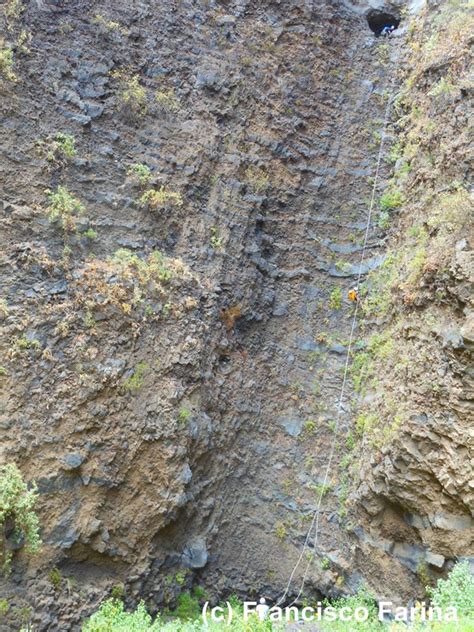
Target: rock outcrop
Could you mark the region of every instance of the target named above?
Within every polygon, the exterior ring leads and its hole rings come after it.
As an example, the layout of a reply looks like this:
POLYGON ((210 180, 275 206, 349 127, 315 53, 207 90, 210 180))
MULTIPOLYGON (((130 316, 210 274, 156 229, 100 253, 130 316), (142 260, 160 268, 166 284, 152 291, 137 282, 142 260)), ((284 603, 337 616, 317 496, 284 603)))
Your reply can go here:
MULTIPOLYGON (((464 225, 435 270, 448 268, 441 290, 427 266, 414 285, 393 290, 409 315, 396 337, 408 346, 413 373, 397 373, 389 392, 404 403, 404 423, 383 445, 369 436, 355 440, 356 403, 348 389, 337 437, 334 426, 353 313, 346 291, 356 282, 387 100, 398 90, 397 66, 407 50, 404 30, 386 43, 374 37, 364 16, 371 3, 287 1, 194 1, 30 2, 1 14, 5 43, 14 61, 1 87, 1 280, 2 462, 16 462, 26 479, 37 483, 43 551, 32 559, 20 551, 14 556, 11 576, 0 581, 0 594, 10 605, 1 631, 31 622, 37 630, 76 630, 102 599, 121 588, 129 606, 144 598, 150 610, 174 606, 178 593, 200 584, 211 597, 280 595, 297 559, 317 502, 331 445, 337 440, 336 460, 321 512, 320 533, 308 579, 308 594, 332 596, 354 592, 364 583, 397 599, 423 595, 420 562, 438 574, 469 549, 471 495, 468 425, 468 353, 472 349, 469 244, 464 225), (352 456, 359 448, 366 457, 360 469, 352 456), (430 295, 445 292, 432 308, 426 305, 430 295), (429 314, 429 329, 419 327, 420 314, 429 314), (58 569, 60 580, 51 581, 51 570, 58 569)), ((445 121, 433 172, 423 156, 407 183, 435 191, 446 168, 448 188, 467 175, 463 141, 465 82, 463 73, 453 108, 433 112, 434 121, 445 121)), ((376 209, 362 275, 387 270, 387 253, 405 239, 411 205, 389 229, 376 209)), ((419 91, 427 96, 437 69, 425 69, 419 91)), ((392 168, 383 161, 377 196, 388 186, 392 168)), ((366 327, 386 328, 386 319, 367 316, 366 327)), ((378 402, 380 393, 372 383, 364 398, 378 402)), ((291 593, 297 594, 304 568, 297 571, 291 593)), ((380 388, 392 378, 379 364, 380 388)), ((386 427, 388 411, 374 407, 386 427)), ((366 345, 358 329, 355 350, 366 345)), ((465 57, 462 45, 452 64, 465 57)))

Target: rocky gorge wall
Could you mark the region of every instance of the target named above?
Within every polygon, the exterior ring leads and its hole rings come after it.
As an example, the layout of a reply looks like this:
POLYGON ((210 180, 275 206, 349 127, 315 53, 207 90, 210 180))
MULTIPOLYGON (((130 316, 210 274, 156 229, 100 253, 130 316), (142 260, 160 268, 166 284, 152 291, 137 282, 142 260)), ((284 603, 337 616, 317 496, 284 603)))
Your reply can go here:
MULTIPOLYGON (((0 583, 0 595, 10 606, 0 629, 12 630, 29 621, 39 630, 79 629, 80 621, 119 586, 128 605, 144 599, 151 610, 175 604, 178 593, 200 585, 213 600, 233 594, 279 596, 299 553, 318 499, 330 447, 353 310, 345 296, 357 275, 386 105, 405 80, 398 72, 424 32, 401 33, 387 43, 374 38, 364 17, 369 5, 343 2, 121 2, 8 2, 3 9, 4 48, 12 51, 13 65, 2 72, 1 102, 2 248, 2 462, 16 462, 27 481, 36 481, 43 548, 34 558, 16 551, 10 576, 0 583), (72 153, 57 134, 74 135, 72 153), (52 568, 59 570, 59 584, 51 581, 52 568)), ((414 373, 395 374, 388 352, 362 366, 366 391, 347 398, 337 439, 337 463, 324 497, 319 544, 308 580, 308 594, 333 596, 353 592, 366 581, 377 593, 406 599, 423 593, 424 574, 444 572, 453 558, 469 553, 467 405, 463 396, 469 340, 465 331, 467 248, 449 238, 445 249, 457 271, 446 278, 447 295, 428 306, 430 267, 414 280, 417 297, 405 300, 391 288, 384 314, 371 308, 390 251, 405 248, 413 206, 405 204, 388 226, 378 207, 366 257, 367 297, 355 348, 367 360, 372 332, 399 323, 398 304, 416 323, 401 322, 393 338, 404 343, 414 373), (443 374, 443 392, 435 390, 437 414, 429 417, 420 387, 427 363, 443 374), (381 429, 392 424, 394 411, 383 407, 389 389, 393 400, 407 402, 401 433, 382 433, 363 408, 371 401, 381 429), (420 354, 419 317, 429 309, 444 332, 428 332, 427 359, 420 354)), ((415 202, 429 178, 434 191, 460 180, 461 218, 467 215, 463 142, 466 39, 462 29, 452 63, 459 91, 444 108, 434 104, 431 116, 444 131, 444 141, 424 153, 434 155, 438 171, 410 154, 411 173, 394 188, 412 187, 415 202), (447 148, 458 142, 446 170, 447 148)), ((440 78, 429 66, 413 79, 422 101, 440 78)), ((393 186, 391 166, 384 161, 378 194, 393 186)), ((429 5, 424 14, 430 29, 439 8, 429 5)), ((464 220, 454 219, 453 235, 466 232, 464 220)), ((391 147, 401 130, 390 127, 391 147)), ((420 122, 409 119, 406 135, 420 122)))

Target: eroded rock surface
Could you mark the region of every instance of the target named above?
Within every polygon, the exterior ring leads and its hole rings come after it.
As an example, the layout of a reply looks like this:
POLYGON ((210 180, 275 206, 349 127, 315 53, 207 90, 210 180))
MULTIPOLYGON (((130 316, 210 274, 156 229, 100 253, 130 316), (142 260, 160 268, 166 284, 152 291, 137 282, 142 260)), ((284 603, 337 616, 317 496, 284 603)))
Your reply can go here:
MULTIPOLYGON (((8 41, 17 42, 22 28, 32 32, 28 52, 15 46, 16 81, 1 90, 2 276, 6 306, 2 313, 2 461, 16 461, 27 480, 37 480, 44 550, 35 559, 17 554, 10 579, 2 581, 1 593, 18 609, 30 606, 37 630, 79 629, 79 622, 121 583, 128 604, 144 599, 151 610, 174 604, 177 593, 199 583, 216 599, 229 594, 279 596, 297 558, 317 502, 331 443, 354 307, 344 298, 357 276, 386 101, 398 82, 393 76, 404 40, 395 38, 384 49, 373 37, 362 14, 344 2, 117 2, 30 2, 6 31, 8 41), (60 185, 68 188, 85 206, 71 233, 48 220, 46 192, 60 185), (138 200, 148 186, 180 194, 183 203, 147 208, 138 200), (77 152, 74 157, 48 156, 51 138, 66 132, 75 136, 77 152), (151 181, 144 188, 128 170, 136 162, 151 169, 151 181), (124 90, 143 89, 144 103, 124 102, 124 90), (52 567, 59 568, 64 586, 58 592, 47 577, 52 567)), ((382 456, 368 454, 356 499, 367 511, 356 525, 341 517, 344 494, 337 471, 352 422, 350 393, 342 411, 337 460, 323 507, 317 557, 309 575, 308 590, 315 596, 355 591, 364 581, 386 594, 404 598, 420 591, 417 559, 440 568, 467 545, 470 482, 464 430, 452 417, 419 410, 410 426, 382 456), (398 507, 406 511, 404 531, 398 507)), ((465 322, 460 329, 441 332, 452 376, 471 341, 465 322)), ((374 223, 363 274, 384 264, 386 232, 374 223)), ((467 249, 458 247, 459 266, 466 271, 467 249)), ((467 285, 459 278, 454 291, 467 294, 467 285)), ((382 164, 381 191, 390 169, 382 164)), ((465 406, 456 395, 451 407, 465 406)), ((300 571, 291 592, 298 593, 300 571)))

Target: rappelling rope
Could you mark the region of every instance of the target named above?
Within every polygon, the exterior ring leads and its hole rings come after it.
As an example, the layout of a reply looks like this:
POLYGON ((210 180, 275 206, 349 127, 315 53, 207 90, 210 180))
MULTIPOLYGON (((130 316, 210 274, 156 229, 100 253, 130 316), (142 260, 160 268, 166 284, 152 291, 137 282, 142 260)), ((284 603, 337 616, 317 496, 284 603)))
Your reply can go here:
MULTIPOLYGON (((321 486, 317 505, 299 557, 293 569, 283 594, 275 605, 279 606, 286 598, 290 589, 292 581, 308 547, 313 529, 316 528, 313 543, 313 551, 316 551, 319 534, 319 528, 320 510, 335 452, 337 437, 349 367, 351 350, 359 305, 359 301, 356 301, 352 321, 350 334, 345 363, 342 385, 338 402, 332 443, 323 481, 321 486)), ((364 263, 376 194, 386 135, 386 131, 392 103, 393 87, 394 78, 392 79, 385 114, 374 180, 370 202, 362 250, 357 278, 357 287, 359 286, 362 275, 362 269, 364 263)), ((293 605, 300 597, 304 589, 312 558, 309 558, 302 580, 301 586, 297 595, 289 605, 293 605)))

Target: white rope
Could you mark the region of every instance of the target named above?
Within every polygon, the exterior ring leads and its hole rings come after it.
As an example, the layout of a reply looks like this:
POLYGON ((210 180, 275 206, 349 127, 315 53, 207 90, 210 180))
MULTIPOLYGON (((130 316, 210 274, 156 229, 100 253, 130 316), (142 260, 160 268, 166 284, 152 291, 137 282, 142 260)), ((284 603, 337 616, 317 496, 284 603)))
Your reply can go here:
MULTIPOLYGON (((351 351, 359 304, 356 300, 345 363, 343 378, 337 409, 335 424, 331 449, 319 495, 318 502, 299 557, 288 580, 284 593, 275 605, 279 606, 286 598, 295 574, 308 547, 312 531, 316 528, 312 547, 314 552, 318 543, 320 511, 322 502, 334 457, 337 437, 349 366, 351 351)), ((364 238, 357 279, 357 287, 359 286, 362 275, 362 271, 368 240, 379 175, 382 159, 387 127, 392 101, 392 81, 385 114, 377 163, 364 238)), ((303 592, 312 559, 310 558, 307 564, 302 580, 301 586, 297 595, 289 605, 293 605, 300 597, 303 592)))

